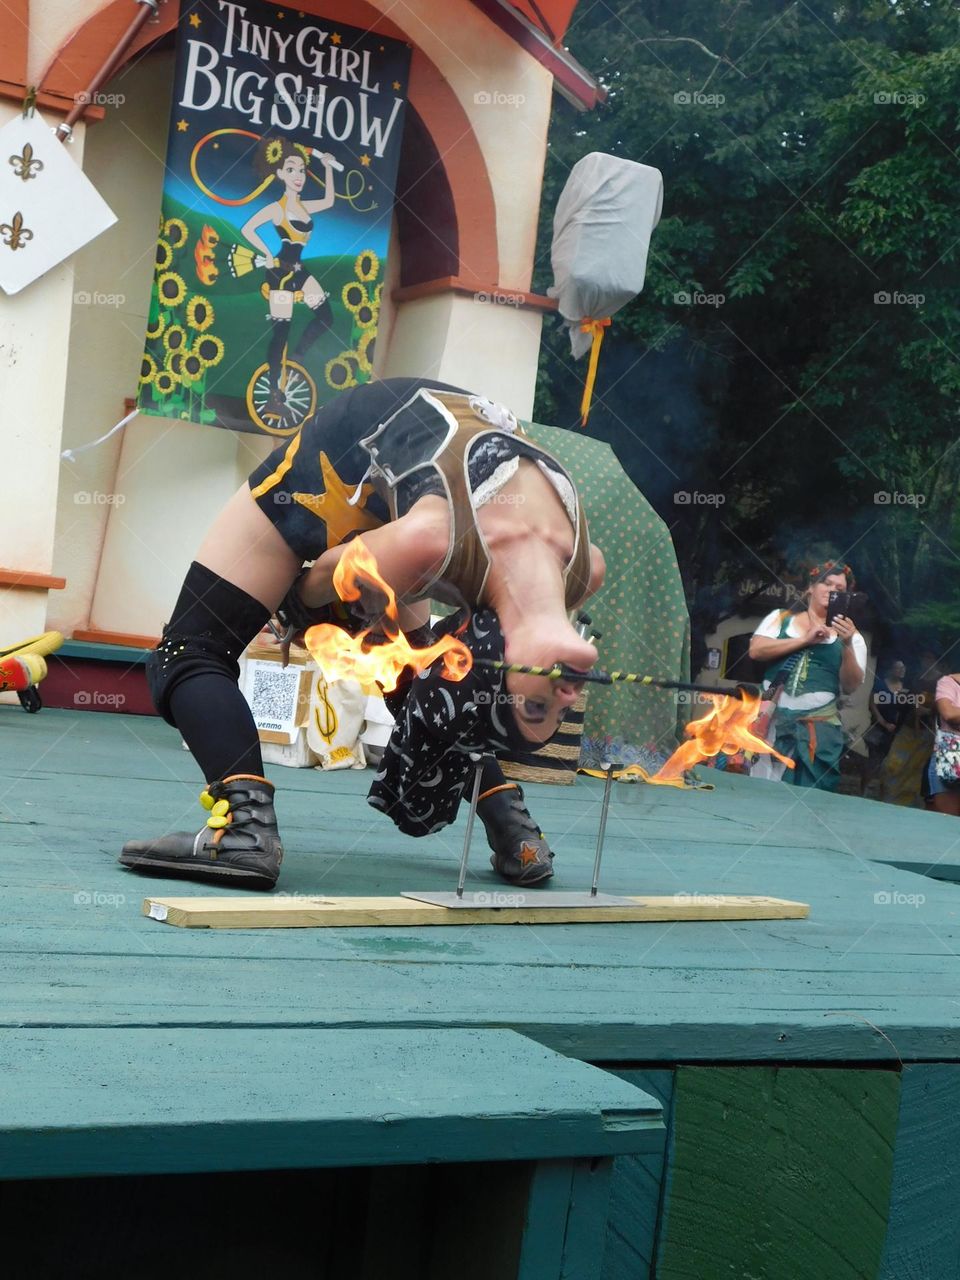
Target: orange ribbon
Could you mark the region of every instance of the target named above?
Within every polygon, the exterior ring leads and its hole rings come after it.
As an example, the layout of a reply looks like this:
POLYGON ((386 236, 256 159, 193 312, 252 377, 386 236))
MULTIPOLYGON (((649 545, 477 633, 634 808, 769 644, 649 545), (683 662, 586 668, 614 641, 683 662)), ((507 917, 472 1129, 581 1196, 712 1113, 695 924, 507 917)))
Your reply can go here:
POLYGON ((592 344, 588 369, 581 404, 581 428, 587 423, 597 372, 599 356, 605 328, 610 326, 612 320, 608 317, 599 319, 587 318, 582 319, 580 323, 581 332, 592 334, 592 344))

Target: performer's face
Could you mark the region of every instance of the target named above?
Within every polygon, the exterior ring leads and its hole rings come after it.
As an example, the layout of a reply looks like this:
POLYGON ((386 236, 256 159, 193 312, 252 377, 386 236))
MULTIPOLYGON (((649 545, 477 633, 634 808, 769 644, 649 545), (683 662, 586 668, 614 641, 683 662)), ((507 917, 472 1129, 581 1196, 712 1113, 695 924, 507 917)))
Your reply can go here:
POLYGON ((506 675, 506 688, 511 701, 514 720, 524 738, 532 744, 543 744, 556 733, 567 710, 578 699, 583 683, 564 678, 556 680, 514 673, 506 675))
POLYGON ((306 173, 304 161, 300 157, 288 156, 284 161, 282 167, 276 171, 276 175, 283 183, 288 190, 298 194, 305 187, 306 173))

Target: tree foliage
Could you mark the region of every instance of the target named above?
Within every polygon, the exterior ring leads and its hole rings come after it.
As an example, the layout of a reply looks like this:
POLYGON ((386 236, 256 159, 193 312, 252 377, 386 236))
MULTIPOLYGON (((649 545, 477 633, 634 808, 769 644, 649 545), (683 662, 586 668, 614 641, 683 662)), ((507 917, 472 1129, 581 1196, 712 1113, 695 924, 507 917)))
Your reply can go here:
MULTIPOLYGON (((545 183, 537 284, 549 284, 550 215, 572 164, 590 150, 608 152, 660 168, 665 182, 664 213, 652 241, 644 293, 617 315, 604 347, 590 431, 612 442, 623 464, 673 529, 691 603, 705 626, 721 608, 730 583, 745 576, 783 577, 803 557, 826 545, 854 566, 880 613, 892 623, 960 631, 960 573, 954 534, 958 510, 960 333, 957 281, 960 250, 960 6, 950 0, 865 0, 861 3, 753 0, 613 0, 584 8, 568 37, 569 47, 609 90, 606 105, 585 116, 559 101, 554 114, 545 183), (712 295, 713 304, 682 301, 712 295)), ((562 330, 548 321, 538 386, 538 416, 574 425, 583 366, 573 366, 562 330)))

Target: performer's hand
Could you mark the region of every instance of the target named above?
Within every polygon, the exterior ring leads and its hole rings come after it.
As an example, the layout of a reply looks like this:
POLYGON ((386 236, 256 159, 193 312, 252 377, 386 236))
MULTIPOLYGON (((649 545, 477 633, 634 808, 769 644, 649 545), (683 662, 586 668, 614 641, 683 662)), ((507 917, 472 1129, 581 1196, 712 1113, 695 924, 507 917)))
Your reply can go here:
POLYGON ((830 629, 823 625, 816 624, 809 627, 803 638, 805 645, 811 645, 819 643, 826 639, 831 634, 830 629))

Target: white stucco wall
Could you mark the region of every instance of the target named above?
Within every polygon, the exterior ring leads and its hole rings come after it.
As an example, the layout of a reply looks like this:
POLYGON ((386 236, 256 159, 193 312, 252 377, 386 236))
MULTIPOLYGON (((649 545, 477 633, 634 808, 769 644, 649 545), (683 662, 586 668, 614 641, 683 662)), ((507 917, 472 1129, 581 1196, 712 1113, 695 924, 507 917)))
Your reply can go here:
MULTIPOLYGON (((67 260, 11 298, 0 291, 0 397, 5 466, 0 467, 0 567, 35 573, 63 575, 55 556, 53 513, 56 507, 59 478, 60 425, 63 418, 66 364, 74 279, 74 261, 67 260)), ((0 646, 6 646, 45 629, 47 591, 0 587, 0 646)), ((78 163, 82 160, 83 138, 81 130, 70 154, 78 163)), ((0 107, 0 123, 5 123, 17 110, 3 103, 0 107)))

